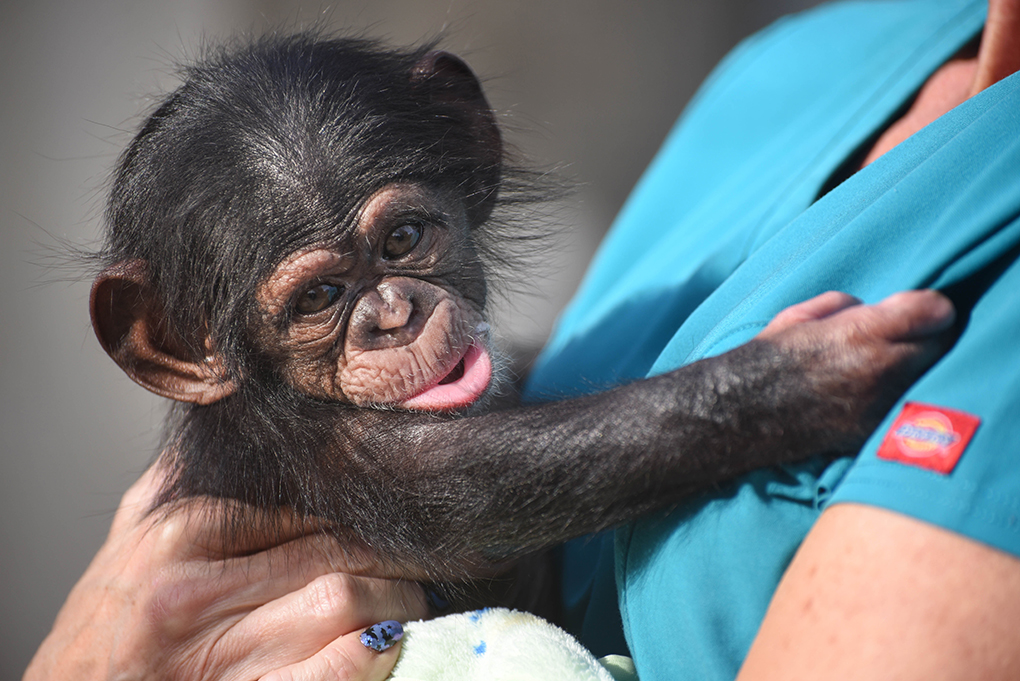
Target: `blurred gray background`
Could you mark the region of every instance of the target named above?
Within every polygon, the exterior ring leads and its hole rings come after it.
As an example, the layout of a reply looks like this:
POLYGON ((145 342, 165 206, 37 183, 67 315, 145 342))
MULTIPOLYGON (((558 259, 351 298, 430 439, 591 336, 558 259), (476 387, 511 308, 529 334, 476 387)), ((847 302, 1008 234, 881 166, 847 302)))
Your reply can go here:
POLYGON ((0 399, 0 679, 18 679, 69 590, 102 541, 119 498, 152 456, 164 405, 125 378, 94 341, 87 314, 88 281, 53 257, 64 242, 86 247, 97 239, 106 176, 155 94, 174 87, 172 61, 195 54, 202 43, 242 32, 297 28, 319 22, 336 29, 351 29, 398 43, 412 43, 443 33, 445 47, 462 55, 485 80, 490 100, 512 129, 510 140, 539 166, 556 168, 579 187, 557 212, 563 235, 533 285, 534 293, 499 311, 498 329, 525 342, 540 343, 577 282, 601 235, 679 112, 708 71, 737 41, 783 14, 816 4, 811 0, 563 0, 337 0, 331 3, 289 0, 0 0, 0 399))

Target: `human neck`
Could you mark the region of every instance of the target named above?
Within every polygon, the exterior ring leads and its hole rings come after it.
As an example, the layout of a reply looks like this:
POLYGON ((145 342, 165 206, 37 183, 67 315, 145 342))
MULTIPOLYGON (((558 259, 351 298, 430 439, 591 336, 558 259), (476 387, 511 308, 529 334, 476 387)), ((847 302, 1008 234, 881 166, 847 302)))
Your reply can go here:
POLYGON ((989 0, 989 11, 977 60, 977 68, 969 96, 973 96, 1002 79, 1020 70, 1020 0, 989 0))
POLYGON ((928 124, 986 88, 1020 69, 1020 0, 989 0, 989 12, 977 54, 959 56, 946 63, 928 79, 905 114, 886 129, 866 156, 861 166, 866 166, 928 124))

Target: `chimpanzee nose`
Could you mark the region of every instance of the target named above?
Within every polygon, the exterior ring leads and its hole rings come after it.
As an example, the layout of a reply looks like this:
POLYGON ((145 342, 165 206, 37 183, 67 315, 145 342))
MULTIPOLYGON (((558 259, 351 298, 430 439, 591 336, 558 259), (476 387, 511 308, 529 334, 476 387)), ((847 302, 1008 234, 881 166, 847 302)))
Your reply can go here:
POLYGON ((395 282, 385 281, 363 293, 353 310, 348 331, 347 343, 360 350, 371 350, 405 345, 414 341, 419 334, 427 316, 419 306, 415 290, 395 282))
POLYGON ((386 332, 406 326, 414 311, 414 307, 412 301, 405 297, 390 284, 384 283, 375 289, 381 302, 377 309, 377 318, 376 323, 379 331, 386 332))

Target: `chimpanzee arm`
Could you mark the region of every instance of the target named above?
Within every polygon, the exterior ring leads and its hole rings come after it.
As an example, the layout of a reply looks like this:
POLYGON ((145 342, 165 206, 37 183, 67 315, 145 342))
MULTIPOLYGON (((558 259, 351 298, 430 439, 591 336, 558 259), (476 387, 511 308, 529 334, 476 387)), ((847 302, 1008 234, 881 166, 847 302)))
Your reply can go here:
MULTIPOLYGON (((585 533, 617 525, 747 471, 824 452, 853 453, 899 394, 945 347, 945 334, 935 335, 952 323, 952 305, 943 297, 931 291, 900 294, 874 306, 857 305, 848 295, 828 294, 783 311, 753 342, 716 357, 597 395, 461 418, 429 413, 367 409, 336 405, 270 386, 271 397, 244 391, 211 405, 179 408, 162 460, 168 480, 155 506, 201 495, 244 501, 223 518, 229 536, 253 532, 243 510, 289 507, 334 534, 356 559, 369 548, 371 573, 427 580, 451 580, 490 574, 510 559, 585 533)), ((264 382, 252 381, 250 390, 262 390, 264 382)), ((359 570, 353 559, 345 569, 359 570)))
POLYGON ((401 445, 382 469, 399 522, 377 538, 376 548, 399 552, 418 542, 421 563, 434 569, 472 572, 481 566, 622 523, 752 469, 821 453, 854 453, 903 388, 944 348, 935 340, 919 341, 920 334, 944 328, 952 314, 946 301, 931 292, 910 294, 929 308, 904 309, 902 299, 874 307, 855 306, 826 321, 808 323, 664 375, 591 396, 452 421, 421 415, 387 434, 402 437, 401 445), (411 467, 399 448, 408 447, 417 454, 411 467), (813 336, 807 343, 805 331, 831 333, 813 336))

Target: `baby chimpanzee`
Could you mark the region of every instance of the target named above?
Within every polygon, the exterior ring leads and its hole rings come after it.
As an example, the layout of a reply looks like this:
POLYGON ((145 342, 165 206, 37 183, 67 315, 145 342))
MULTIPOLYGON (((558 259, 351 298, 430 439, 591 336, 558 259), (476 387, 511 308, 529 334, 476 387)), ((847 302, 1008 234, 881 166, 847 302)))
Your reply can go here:
MULTIPOLYGON (((135 381, 174 401, 162 459, 170 474, 159 503, 206 494, 262 508, 287 506, 337 535, 343 545, 381 556, 394 573, 421 580, 450 580, 490 574, 513 558, 586 532, 612 526, 741 472, 825 450, 852 450, 893 399, 879 388, 907 362, 915 374, 931 353, 925 345, 858 336, 845 343, 838 324, 823 320, 810 333, 796 324, 718 357, 595 396, 487 413, 481 406, 493 375, 485 318, 486 280, 505 251, 506 208, 543 194, 531 175, 507 165, 499 129, 475 77, 460 59, 432 48, 389 50, 368 41, 303 35, 267 38, 216 52, 183 70, 184 83, 157 106, 118 163, 107 213, 108 232, 91 301, 95 331, 104 347, 135 381)), ((243 504, 230 504, 226 530, 244 532, 243 504)))

